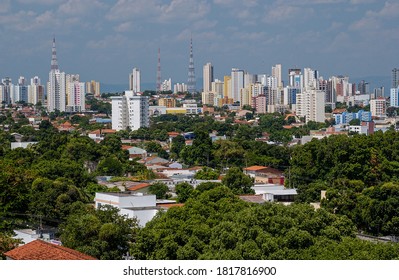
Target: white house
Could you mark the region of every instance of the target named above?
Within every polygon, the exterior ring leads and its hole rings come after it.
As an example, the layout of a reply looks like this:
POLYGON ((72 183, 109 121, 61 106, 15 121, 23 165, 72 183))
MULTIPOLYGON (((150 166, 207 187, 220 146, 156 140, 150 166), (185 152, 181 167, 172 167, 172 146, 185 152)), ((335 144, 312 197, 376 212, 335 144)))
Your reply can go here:
POLYGON ((94 201, 96 209, 100 208, 101 206, 108 205, 115 207, 119 209, 121 215, 127 215, 128 218, 137 218, 140 227, 144 227, 146 223, 154 217, 158 210, 156 203, 156 195, 145 195, 141 193, 125 192, 111 192, 109 193, 96 193, 94 201))

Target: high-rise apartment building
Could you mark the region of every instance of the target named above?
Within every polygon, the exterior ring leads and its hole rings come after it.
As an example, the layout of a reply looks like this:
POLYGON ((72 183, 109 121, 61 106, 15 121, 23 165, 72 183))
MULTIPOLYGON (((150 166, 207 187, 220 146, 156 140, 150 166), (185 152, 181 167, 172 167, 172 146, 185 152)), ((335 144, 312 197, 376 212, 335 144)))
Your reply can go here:
POLYGON ((66 102, 66 108, 65 110, 69 112, 80 112, 85 111, 85 83, 81 82, 80 83, 80 78, 79 74, 66 74, 65 79, 66 102))
POLYGON ((359 82, 358 87, 359 94, 363 95, 364 94, 370 94, 370 88, 369 83, 364 81, 365 80, 363 80, 359 82))
POLYGON ((296 114, 301 117, 305 117, 306 123, 310 121, 321 122, 325 122, 325 92, 319 90, 311 89, 312 90, 307 90, 297 94, 296 97, 296 114))
POLYGON ((67 89, 68 95, 67 106, 66 110, 69 112, 81 112, 85 111, 85 83, 75 80, 67 83, 67 89))
POLYGON ((217 94, 218 95, 223 97, 224 87, 224 82, 217 79, 213 82, 212 81, 211 90, 211 91, 217 94))
POLYGON ((141 92, 141 83, 140 70, 137 68, 133 68, 133 70, 131 74, 129 76, 129 90, 133 91, 135 93, 141 92))
POLYGON ((391 88, 390 93, 390 106, 393 107, 399 107, 399 87, 395 88, 391 88))
POLYGON ((248 105, 252 106, 252 93, 251 88, 252 87, 248 86, 244 88, 241 88, 240 93, 240 103, 241 109, 244 105, 248 105))
POLYGON ((303 87, 303 77, 301 73, 301 69, 296 69, 296 68, 294 69, 289 69, 289 86, 293 88, 295 88, 300 91, 303 87))
POLYGON ((170 77, 168 80, 164 80, 164 81, 161 85, 161 90, 164 91, 172 91, 172 81, 170 77))
POLYGON ((177 83, 174 85, 174 89, 173 92, 176 93, 183 93, 187 92, 187 85, 183 83, 177 83))
POLYGON ((149 97, 145 96, 139 96, 135 95, 133 91, 126 91, 124 96, 119 96, 111 97, 112 103, 112 128, 118 131, 127 129, 128 127, 132 130, 136 130, 142 127, 149 127, 149 97))
POLYGON ((384 97, 385 93, 385 90, 383 86, 379 87, 374 89, 374 97, 376 98, 380 97, 384 97))
POLYGON ((215 103, 215 93, 210 91, 203 91, 202 94, 202 103, 206 105, 218 105, 216 104, 215 103))
POLYGON ((386 115, 387 103, 385 98, 381 97, 379 98, 370 100, 370 109, 372 116, 381 117, 385 117, 386 115))
POLYGON ((244 87, 246 87, 251 84, 254 84, 257 80, 257 76, 253 74, 251 74, 247 72, 245 72, 244 77, 244 87))
POLYGON ((44 88, 44 87, 45 86, 41 85, 41 81, 39 77, 37 76, 33 77, 30 84, 28 87, 28 103, 34 104, 35 105, 40 102, 42 104, 43 104, 45 95, 44 88))
POLYGON ((276 78, 277 82, 277 88, 281 88, 280 89, 283 87, 282 78, 282 68, 281 64, 276 64, 276 65, 272 67, 272 76, 276 78))
POLYGON ((22 102, 27 103, 29 102, 28 95, 28 86, 27 86, 23 84, 12 85, 11 103, 14 104, 18 102, 22 102))
POLYGON ((66 110, 66 76, 64 72, 60 72, 57 59, 56 54, 55 38, 53 38, 52 53, 51 65, 51 69, 49 73, 49 81, 47 87, 47 107, 49 112, 52 112, 56 110, 63 112, 66 110))
POLYGON ((211 63, 209 62, 203 66, 203 91, 206 92, 212 91, 212 83, 214 80, 213 71, 213 67, 211 63))
POLYGON ((267 102, 268 104, 267 96, 263 94, 257 96, 252 98, 252 107, 255 108, 256 112, 261 114, 266 113, 267 113, 267 102))
POLYGON ((303 86, 306 90, 309 89, 316 89, 318 88, 317 71, 314 70, 310 68, 304 68, 303 81, 303 86))
POLYGON ((394 68, 393 70, 392 68, 392 77, 391 88, 397 88, 399 85, 399 70, 398 68, 394 68))
POLYGON ((236 69, 238 68, 233 68, 231 74, 231 96, 228 96, 233 99, 234 102, 239 101, 240 101, 240 93, 242 88, 244 88, 244 70, 236 69))
POLYGON ((224 98, 234 100, 232 99, 231 88, 231 76, 224 76, 223 89, 223 96, 224 98))
POLYGON ((13 90, 12 79, 8 77, 7 77, 3 79, 2 80, 0 84, 0 102, 6 104, 10 104, 11 102, 12 92, 13 90))
POLYGON ((86 82, 86 93, 95 95, 94 96, 94 97, 99 98, 101 96, 100 87, 100 82, 94 81, 96 80, 91 80, 90 82, 86 82))

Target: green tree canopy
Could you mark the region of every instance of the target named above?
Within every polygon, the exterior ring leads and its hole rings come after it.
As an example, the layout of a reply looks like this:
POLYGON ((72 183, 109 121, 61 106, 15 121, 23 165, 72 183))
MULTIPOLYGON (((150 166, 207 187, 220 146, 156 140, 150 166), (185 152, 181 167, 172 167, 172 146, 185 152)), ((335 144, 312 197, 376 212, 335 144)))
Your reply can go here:
POLYGON ((74 214, 69 216, 65 223, 60 226, 61 231, 60 238, 64 246, 71 248, 100 259, 115 260, 122 259, 124 255, 128 252, 129 244, 135 237, 135 233, 137 229, 137 221, 118 214, 118 209, 112 207, 106 206, 96 210, 91 207, 80 206, 79 210, 76 210, 74 214))
POLYGON ((253 260, 268 259, 391 259, 399 256, 399 244, 387 244, 367 242, 354 238, 354 225, 347 217, 335 215, 323 209, 315 210, 312 206, 304 204, 293 204, 289 206, 274 203, 256 204, 248 203, 241 200, 234 195, 231 190, 225 187, 220 187, 204 192, 195 199, 190 199, 186 202, 185 207, 175 207, 158 215, 143 228, 139 230, 136 240, 132 245, 131 251, 135 259, 192 259, 234 259, 253 260))
POLYGON ((149 193, 152 194, 156 195, 156 196, 157 199, 161 199, 168 198, 168 194, 169 190, 166 184, 165 184, 161 182, 155 182, 149 186, 149 193))
POLYGON ((204 180, 217 180, 219 176, 219 172, 208 167, 205 167, 198 171, 197 172, 194 176, 195 179, 204 180))
POLYGON ((243 173, 241 169, 237 167, 233 167, 228 170, 226 174, 222 179, 222 183, 233 191, 233 193, 238 194, 250 194, 255 192, 252 188, 252 187, 254 183, 254 179, 247 175, 243 173))
POLYGON ((178 201, 182 203, 186 202, 191 196, 194 190, 194 187, 188 183, 187 182, 183 182, 178 184, 177 183, 175 191, 177 195, 178 201))

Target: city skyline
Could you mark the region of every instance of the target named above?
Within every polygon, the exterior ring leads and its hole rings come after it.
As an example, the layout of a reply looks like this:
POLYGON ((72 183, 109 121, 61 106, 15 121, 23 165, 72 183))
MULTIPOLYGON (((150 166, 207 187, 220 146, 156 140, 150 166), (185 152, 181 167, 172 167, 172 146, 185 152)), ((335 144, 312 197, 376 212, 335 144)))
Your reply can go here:
POLYGON ((201 79, 203 65, 210 61, 214 67, 214 77, 220 79, 229 74, 232 68, 239 68, 254 74, 271 74, 271 67, 276 64, 282 64, 282 80, 287 83, 289 68, 310 68, 318 70, 324 78, 334 75, 346 75, 352 78, 371 76, 389 76, 391 70, 399 65, 399 60, 395 61, 398 38, 399 3, 392 1, 354 0, 298 0, 280 0, 264 2, 255 0, 245 1, 227 0, 197 1, 185 0, 163 1, 153 0, 147 1, 135 0, 115 1, 111 4, 104 1, 49 0, 19 0, 5 1, 0 10, 1 34, 7 37, 6 43, 1 46, 1 58, 0 77, 11 77, 14 81, 20 76, 27 78, 38 76, 44 81, 49 72, 52 39, 54 34, 57 40, 58 61, 64 72, 79 73, 83 81, 96 80, 110 84, 129 84, 126 76, 135 67, 141 70, 142 83, 156 83, 158 47, 162 53, 162 79, 172 78, 173 83, 187 83, 187 72, 191 35, 193 39, 195 68, 201 79))

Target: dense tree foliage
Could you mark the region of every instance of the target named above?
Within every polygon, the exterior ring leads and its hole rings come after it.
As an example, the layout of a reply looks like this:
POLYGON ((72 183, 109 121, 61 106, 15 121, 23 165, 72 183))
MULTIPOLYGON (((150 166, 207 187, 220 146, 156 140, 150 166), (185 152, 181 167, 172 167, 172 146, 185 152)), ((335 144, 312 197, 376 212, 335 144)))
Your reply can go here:
POLYGON ((175 190, 177 196, 178 202, 184 203, 185 202, 190 198, 194 190, 194 187, 188 183, 187 182, 184 182, 177 184, 175 190))
POLYGON ((125 216, 119 215, 118 209, 106 206, 96 210, 90 206, 86 206, 78 204, 74 204, 75 210, 61 226, 61 233, 60 238, 64 246, 75 249, 81 252, 95 257, 99 259, 117 260, 122 258, 128 252, 130 240, 134 238, 135 232, 137 228, 137 221, 133 219, 129 219, 125 216))
POLYGON ((164 199, 169 197, 169 193, 168 195, 169 190, 168 186, 165 184, 161 182, 155 182, 149 186, 149 193, 155 195, 157 199, 164 199))
POLYGON ((195 175, 194 176, 195 179, 202 180, 217 180, 219 176, 219 172, 208 167, 205 167, 198 171, 197 171, 195 175))
POLYGON ((399 149, 399 133, 392 131, 383 132, 377 132, 371 136, 359 135, 354 135, 350 137, 342 135, 325 138, 321 140, 313 140, 305 145, 296 147, 292 154, 290 174, 287 185, 298 188, 300 202, 320 201, 320 191, 326 190, 326 199, 322 201, 322 206, 333 213, 345 215, 353 221, 359 230, 378 235, 398 235, 399 207, 398 199, 399 149))
MULTIPOLYGON (((310 130, 324 128, 328 124, 309 122, 301 127, 285 127, 296 121, 295 117, 285 119, 280 113, 259 115, 252 125, 233 122, 235 113, 230 113, 223 123, 209 116, 179 116, 165 115, 153 118, 150 128, 121 131, 113 135, 107 135, 100 144, 80 134, 93 127, 88 117, 74 116, 69 118, 70 122, 80 126, 81 132, 59 132, 46 120, 42 121, 38 131, 25 124, 27 119, 18 113, 19 122, 14 122, 10 112, 0 116, 0 124, 6 125, 11 132, 0 131, 0 246, 16 244, 9 234, 11 229, 37 223, 38 219, 56 226, 61 223, 61 239, 65 245, 102 259, 120 259, 131 244, 131 251, 137 259, 385 259, 398 258, 398 246, 390 244, 374 244, 353 238, 356 230, 377 235, 399 235, 399 134, 392 130, 371 135, 333 136, 291 148, 287 144, 292 138, 308 134, 310 130), (185 203, 184 207, 171 209, 161 213, 135 236, 136 222, 117 215, 116 210, 104 209, 97 211, 87 205, 93 198, 96 191, 105 192, 107 188, 96 183, 95 176, 100 175, 132 176, 136 180, 154 179, 156 174, 135 160, 130 161, 127 151, 122 149, 122 138, 146 140, 141 145, 151 153, 180 161, 189 166, 198 165, 207 166, 196 174, 196 179, 215 179, 224 174, 222 183, 204 182, 195 188, 185 183, 176 186, 177 201, 185 203), (263 205, 249 204, 238 199, 236 195, 252 193, 253 179, 243 173, 241 168, 252 165, 266 165, 286 172, 286 186, 298 189, 298 202, 320 201, 321 191, 326 191, 326 198, 321 201, 322 208, 316 211, 308 205, 298 203, 288 207, 269 203, 263 205), (28 148, 9 149, 15 139, 10 132, 21 133, 24 141, 39 141, 28 148), (181 134, 166 144, 168 131, 193 132, 195 136, 192 145, 186 145, 186 140, 181 134), (261 142, 258 137, 268 137, 277 144, 261 142), (223 138, 215 141, 210 132, 223 138), (170 154, 165 148, 169 144, 170 154)), ((150 192, 161 198, 169 197, 169 188, 160 182, 150 185, 150 192)), ((61 112, 52 112, 50 119, 60 122, 61 112)), ((220 114, 228 115, 221 108, 220 114)))
POLYGON ((305 145, 299 146, 294 149, 292 153, 291 166, 291 176, 290 178, 292 185, 297 186, 305 185, 318 180, 330 182, 338 178, 346 178, 350 180, 360 180, 364 182, 366 186, 372 186, 384 182, 398 180, 399 162, 399 133, 392 131, 387 131, 385 134, 379 131, 374 134, 369 136, 363 135, 355 135, 352 137, 341 135, 327 137, 320 140, 313 140, 305 145))
POLYGON ((13 236, 12 235, 8 233, 0 232, 0 260, 5 260, 6 258, 4 254, 4 253, 13 249, 17 247, 21 244, 21 240, 13 238, 13 236))
POLYGON ((143 171, 144 166, 134 161, 129 161, 128 154, 121 149, 121 139, 116 136, 108 136, 100 145, 87 137, 72 133, 58 132, 48 121, 43 121, 38 131, 29 131, 38 143, 25 149, 19 148, 11 150, 10 143, 13 139, 4 132, 0 133, 0 139, 4 139, 3 147, 0 151, 0 198, 0 229, 6 230, 17 227, 21 224, 36 224, 40 216, 43 221, 56 225, 65 220, 71 212, 70 206, 75 202, 87 203, 92 201, 95 190, 107 191, 96 184, 95 175, 121 175, 129 173, 135 175, 143 171))
POLYGON ((254 183, 254 179, 247 175, 242 172, 242 170, 237 167, 233 167, 228 170, 226 174, 222 179, 222 183, 226 186, 231 189, 234 194, 250 194, 254 193, 252 187, 254 183))
POLYGON ((189 199, 183 208, 171 208, 168 212, 160 214, 139 231, 131 250, 136 259, 251 259, 255 260, 264 259, 390 259, 399 257, 398 245, 388 244, 375 244, 354 238, 354 224, 345 216, 339 216, 322 209, 316 211, 309 205, 302 204, 287 206, 278 204, 268 203, 261 205, 248 203, 240 200, 227 187, 219 187, 203 193, 194 199, 189 199))

